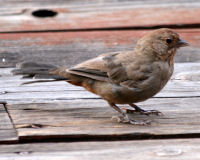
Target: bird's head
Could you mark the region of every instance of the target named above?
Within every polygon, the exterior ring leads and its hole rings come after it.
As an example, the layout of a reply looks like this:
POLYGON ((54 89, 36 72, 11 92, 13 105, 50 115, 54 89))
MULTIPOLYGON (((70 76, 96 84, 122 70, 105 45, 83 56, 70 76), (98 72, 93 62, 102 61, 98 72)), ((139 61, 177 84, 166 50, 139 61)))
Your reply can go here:
POLYGON ((143 49, 147 48, 153 52, 150 53, 154 53, 154 56, 156 53, 156 56, 161 58, 162 59, 166 59, 170 57, 174 57, 175 52, 176 54, 177 49, 181 47, 187 46, 190 44, 180 38, 178 34, 172 30, 171 29, 163 28, 164 29, 159 29, 154 31, 149 34, 148 34, 139 40, 137 46, 142 47, 140 46, 144 47, 143 49))

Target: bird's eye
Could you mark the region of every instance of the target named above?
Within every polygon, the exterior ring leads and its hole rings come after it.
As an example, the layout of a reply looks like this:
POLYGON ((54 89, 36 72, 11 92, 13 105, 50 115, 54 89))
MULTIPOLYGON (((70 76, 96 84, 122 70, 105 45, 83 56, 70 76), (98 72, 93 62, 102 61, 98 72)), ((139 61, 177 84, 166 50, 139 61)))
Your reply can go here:
POLYGON ((169 45, 172 41, 170 38, 167 38, 166 41, 169 45))

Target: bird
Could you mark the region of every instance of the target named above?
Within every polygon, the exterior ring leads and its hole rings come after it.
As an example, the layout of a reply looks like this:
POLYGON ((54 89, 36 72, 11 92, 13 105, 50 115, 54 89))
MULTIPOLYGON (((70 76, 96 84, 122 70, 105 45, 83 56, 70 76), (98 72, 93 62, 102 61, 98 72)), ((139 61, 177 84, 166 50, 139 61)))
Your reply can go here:
POLYGON ((153 114, 159 115, 161 112, 154 110, 145 110, 137 106, 135 103, 144 101, 154 96, 166 85, 173 73, 174 67, 174 57, 178 48, 190 45, 189 43, 180 38, 179 34, 168 28, 163 28, 152 31, 139 39, 134 50, 114 52, 102 54, 94 58, 85 61, 70 68, 64 67, 59 67, 49 64, 40 64, 33 62, 25 62, 18 66, 19 69, 12 70, 14 74, 26 74, 30 76, 48 75, 52 75, 54 79, 53 80, 35 81, 25 83, 25 84, 42 82, 57 81, 65 81, 76 86, 80 86, 93 93, 99 96, 106 101, 107 101, 108 105, 118 112, 120 116, 120 122, 124 122, 132 124, 140 124, 144 125, 149 124, 149 121, 138 122, 127 114, 128 108, 126 112, 117 105, 128 105, 134 109, 133 111, 148 115, 153 114), (30 66, 34 66, 34 71, 30 72, 30 66))

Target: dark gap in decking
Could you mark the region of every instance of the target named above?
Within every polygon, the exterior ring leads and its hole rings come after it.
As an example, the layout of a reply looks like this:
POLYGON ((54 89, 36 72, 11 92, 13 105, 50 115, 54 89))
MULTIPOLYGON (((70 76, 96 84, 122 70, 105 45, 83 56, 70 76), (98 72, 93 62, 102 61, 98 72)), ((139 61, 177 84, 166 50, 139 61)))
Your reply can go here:
POLYGON ((6 141, 0 141, 0 145, 11 144, 9 145, 15 144, 19 144, 19 141, 17 140, 8 140, 6 141))
POLYGON ((112 31, 135 30, 149 30, 163 28, 180 29, 199 29, 200 27, 200 23, 196 23, 192 24, 174 24, 164 25, 146 26, 135 26, 119 27, 115 27, 97 28, 89 28, 71 29, 65 29, 45 30, 36 30, 18 31, 0 31, 0 34, 4 34, 21 33, 35 33, 52 32, 80 32, 97 31, 112 31))
POLYGON ((121 141, 140 140, 158 140, 177 139, 197 138, 200 138, 200 133, 180 134, 159 135, 156 135, 144 133, 143 134, 139 133, 135 133, 133 134, 113 135, 71 135, 73 136, 65 135, 59 135, 39 136, 25 136, 19 137, 19 141, 8 141, 0 143, 0 145, 5 144, 20 144, 39 143, 50 143, 55 142, 59 143, 70 142, 92 142, 97 141, 101 142, 106 141, 121 141))

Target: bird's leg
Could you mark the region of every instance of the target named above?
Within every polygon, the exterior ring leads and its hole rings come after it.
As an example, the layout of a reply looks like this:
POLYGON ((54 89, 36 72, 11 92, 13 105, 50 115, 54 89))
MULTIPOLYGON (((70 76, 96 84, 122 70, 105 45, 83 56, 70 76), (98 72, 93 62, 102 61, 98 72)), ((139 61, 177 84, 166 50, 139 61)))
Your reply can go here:
POLYGON ((138 112, 142 114, 148 115, 152 114, 157 115, 162 115, 162 112, 161 112, 157 110, 144 110, 137 106, 138 105, 132 104, 128 104, 136 110, 132 111, 134 110, 128 110, 129 112, 133 111, 131 112, 138 112))
POLYGON ((110 106, 120 113, 122 117, 117 116, 117 117, 115 116, 111 118, 113 119, 117 119, 118 122, 129 123, 135 125, 148 125, 152 122, 148 120, 149 121, 137 121, 129 117, 127 113, 123 112, 116 104, 112 103, 110 103, 108 102, 110 106))
POLYGON ((116 104, 112 103, 110 103, 108 102, 110 106, 120 113, 120 114, 124 115, 124 113, 116 104))

